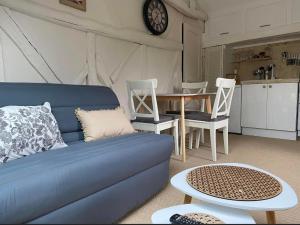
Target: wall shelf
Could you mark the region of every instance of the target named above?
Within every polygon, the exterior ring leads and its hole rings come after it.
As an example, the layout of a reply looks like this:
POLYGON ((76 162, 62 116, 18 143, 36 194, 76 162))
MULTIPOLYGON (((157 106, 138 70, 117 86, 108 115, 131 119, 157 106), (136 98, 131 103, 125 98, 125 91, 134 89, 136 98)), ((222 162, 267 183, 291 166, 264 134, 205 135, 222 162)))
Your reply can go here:
POLYGON ((264 61, 268 61, 272 60, 272 57, 266 57, 262 58, 256 58, 243 60, 231 62, 233 63, 237 63, 252 62, 257 62, 264 61))

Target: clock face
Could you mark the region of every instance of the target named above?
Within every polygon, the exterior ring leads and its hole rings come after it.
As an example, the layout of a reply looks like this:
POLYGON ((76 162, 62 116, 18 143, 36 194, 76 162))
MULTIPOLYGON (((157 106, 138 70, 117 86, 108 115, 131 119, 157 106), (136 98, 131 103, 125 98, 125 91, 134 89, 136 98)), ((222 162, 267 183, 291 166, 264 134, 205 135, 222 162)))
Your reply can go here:
POLYGON ((144 17, 145 23, 149 30, 155 35, 159 35, 165 32, 168 26, 168 15, 167 10, 165 6, 161 0, 147 0, 144 6, 144 17))

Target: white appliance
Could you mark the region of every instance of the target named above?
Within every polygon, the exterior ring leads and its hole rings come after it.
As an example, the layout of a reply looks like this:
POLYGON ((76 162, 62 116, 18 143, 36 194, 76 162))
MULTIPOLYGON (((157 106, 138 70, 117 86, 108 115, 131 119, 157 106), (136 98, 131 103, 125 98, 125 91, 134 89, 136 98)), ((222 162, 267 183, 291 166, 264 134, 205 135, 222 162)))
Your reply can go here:
POLYGON ((229 123, 229 132, 232 133, 240 134, 242 133, 241 122, 241 113, 242 95, 241 85, 237 85, 235 89, 234 96, 233 96, 231 109, 229 123))

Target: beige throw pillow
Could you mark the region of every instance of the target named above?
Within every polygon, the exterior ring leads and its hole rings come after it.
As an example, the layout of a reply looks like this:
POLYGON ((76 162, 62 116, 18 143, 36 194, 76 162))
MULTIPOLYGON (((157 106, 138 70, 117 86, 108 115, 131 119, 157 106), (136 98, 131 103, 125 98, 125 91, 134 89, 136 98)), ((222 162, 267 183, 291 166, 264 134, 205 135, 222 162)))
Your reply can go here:
POLYGON ((122 109, 120 107, 114 110, 101 110, 89 111, 78 109, 75 111, 76 115, 82 126, 82 129, 84 133, 85 142, 93 141, 104 138, 112 137, 129 134, 134 133, 135 131, 130 122, 127 118, 122 109))

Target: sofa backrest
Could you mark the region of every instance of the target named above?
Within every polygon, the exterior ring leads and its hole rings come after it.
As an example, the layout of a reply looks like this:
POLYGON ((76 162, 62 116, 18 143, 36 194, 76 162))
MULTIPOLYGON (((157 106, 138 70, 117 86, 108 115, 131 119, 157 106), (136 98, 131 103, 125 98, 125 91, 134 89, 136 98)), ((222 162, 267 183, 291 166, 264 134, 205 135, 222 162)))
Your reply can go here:
POLYGON ((80 124, 75 115, 75 109, 78 108, 89 110, 102 109, 114 109, 119 106, 119 102, 114 92, 110 88, 101 86, 66 85, 58 84, 44 84, 22 83, 0 83, 0 107, 11 105, 22 106, 29 106, 40 105, 47 101, 51 104, 53 114, 56 118, 64 140, 67 143, 83 140, 83 135, 80 124))

